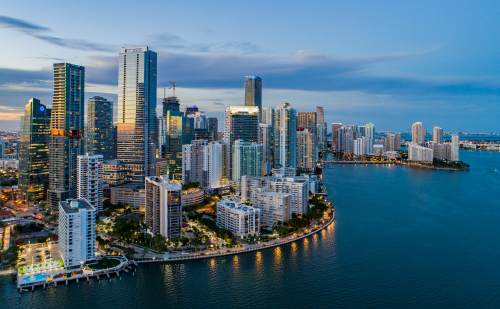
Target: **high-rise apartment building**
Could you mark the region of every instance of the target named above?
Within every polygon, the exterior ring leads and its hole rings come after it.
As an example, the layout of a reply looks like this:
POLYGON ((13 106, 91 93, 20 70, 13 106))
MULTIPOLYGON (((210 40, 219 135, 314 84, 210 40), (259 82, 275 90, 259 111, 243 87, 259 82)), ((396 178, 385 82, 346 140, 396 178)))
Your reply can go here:
POLYGON ((87 152, 91 154, 97 154, 102 155, 104 160, 109 160, 114 158, 114 153, 113 149, 114 139, 113 112, 113 102, 99 96, 95 96, 88 99, 87 114, 87 152))
POLYGON ((418 161, 422 162, 431 163, 433 162, 434 152, 433 154, 433 149, 421 146, 419 144, 411 142, 408 146, 408 160, 411 161, 418 161))
POLYGON ((259 113, 262 109, 262 79, 257 76, 245 76, 245 106, 255 106, 259 108, 259 113))
POLYGON ((144 177, 155 174, 155 155, 158 138, 156 111, 157 75, 157 54, 146 46, 138 48, 123 48, 119 55, 118 94, 117 133, 117 158, 125 163, 128 173, 128 179, 133 182, 144 183, 144 177))
POLYGON ((422 122, 416 122, 412 124, 411 133, 412 131, 412 142, 417 144, 419 145, 423 145, 425 141, 425 135, 426 135, 424 127, 422 122))
POLYGON ((297 138, 296 134, 297 130, 297 113, 291 106, 289 103, 284 103, 274 111, 274 147, 273 151, 274 155, 274 167, 278 168, 283 167, 296 167, 297 161, 296 154, 296 148, 297 138))
POLYGON ((216 222, 219 227, 226 229, 232 232, 235 236, 243 238, 249 236, 255 236, 260 234, 260 225, 261 211, 256 208, 242 204, 238 202, 225 199, 217 203, 216 214, 217 220, 216 222))
POLYGON ((25 106, 24 110, 24 114, 21 118, 21 129, 19 151, 19 189, 24 199, 29 203, 41 201, 45 199, 49 181, 49 153, 48 145, 50 133, 50 117, 51 111, 36 98, 31 98, 25 106))
POLYGON ((239 140, 236 140, 233 145, 232 156, 232 180, 238 182, 240 181, 241 177, 245 175, 250 176, 262 176, 262 145, 260 144, 247 142, 239 140))
POLYGON ((443 141, 443 132, 442 128, 435 126, 433 129, 432 141, 435 143, 442 143, 443 141))
POLYGON ((270 174, 272 168, 273 160, 273 134, 274 134, 272 125, 265 123, 259 123, 259 138, 258 143, 262 145, 262 175, 266 175, 270 174))
POLYGON ((204 153, 204 157, 203 170, 205 174, 204 179, 206 179, 206 187, 213 189, 221 187, 225 183, 224 174, 224 146, 225 146, 223 142, 216 141, 214 142, 210 142, 205 146, 204 153))
POLYGON ((315 156, 316 152, 316 148, 315 146, 313 133, 308 130, 310 129, 304 128, 298 128, 297 133, 297 167, 303 171, 311 171, 314 169, 316 157, 315 156))
POLYGON ((85 199, 98 211, 103 211, 103 188, 102 169, 103 155, 92 155, 87 153, 87 154, 77 156, 77 197, 80 199, 85 199))
POLYGON ((285 223, 291 219, 291 213, 290 209, 291 205, 291 196, 289 193, 277 192, 262 191, 256 193, 255 198, 252 199, 252 203, 253 207, 260 209, 262 214, 261 219, 261 224, 266 227, 271 228, 278 223, 285 223))
POLYGON ((77 181, 76 159, 78 155, 82 154, 84 147, 83 143, 84 123, 84 88, 85 72, 84 67, 67 63, 58 63, 53 66, 54 71, 53 98, 51 114, 49 150, 49 188, 48 193, 49 205, 55 209, 58 207, 60 201, 76 197, 77 181))
POLYGON ((232 178, 232 153, 233 145, 236 140, 240 140, 246 142, 258 142, 259 136, 259 107, 255 106, 227 106, 225 113, 225 122, 224 139, 228 144, 226 157, 230 160, 226 167, 226 175, 232 178))
POLYGON ((204 158, 205 146, 207 146, 207 140, 193 140, 191 144, 183 145, 182 148, 182 181, 184 184, 196 182, 203 186, 207 185, 206 173, 204 173, 204 158))
POLYGON ((338 130, 342 127, 342 123, 332 123, 332 150, 335 151, 339 151, 341 150, 337 149, 338 145, 338 130))
POLYGON ((160 176, 145 177, 145 188, 146 192, 145 199, 145 222, 149 230, 154 234, 159 234, 168 239, 181 237, 182 213, 181 199, 182 187, 178 181, 170 181, 160 176))
POLYGON ((451 139, 451 161, 458 161, 460 160, 459 155, 459 143, 460 145, 459 136, 456 134, 452 134, 451 139))
POLYGON ((400 150, 401 142, 401 138, 399 133, 386 133, 384 139, 384 151, 398 151, 400 150))
POLYGON ((86 199, 70 199, 59 202, 58 232, 58 239, 59 251, 63 259, 65 268, 81 267, 85 262, 95 259, 96 241, 96 210, 86 199))

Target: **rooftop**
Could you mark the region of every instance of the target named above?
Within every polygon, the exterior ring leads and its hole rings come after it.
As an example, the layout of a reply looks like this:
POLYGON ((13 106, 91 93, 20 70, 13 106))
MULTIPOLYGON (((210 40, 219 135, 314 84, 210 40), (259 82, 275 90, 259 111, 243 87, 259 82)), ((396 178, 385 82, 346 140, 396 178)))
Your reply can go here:
POLYGON ((60 202, 60 204, 63 209, 65 213, 74 213, 79 211, 80 209, 95 210, 95 208, 85 199, 68 199, 68 200, 60 202))

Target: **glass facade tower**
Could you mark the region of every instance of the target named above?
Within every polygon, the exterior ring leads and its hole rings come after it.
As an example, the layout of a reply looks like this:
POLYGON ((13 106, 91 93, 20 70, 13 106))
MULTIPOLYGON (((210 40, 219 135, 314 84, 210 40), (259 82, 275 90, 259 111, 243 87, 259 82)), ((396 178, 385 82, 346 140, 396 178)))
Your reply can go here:
POLYGON ((114 159, 113 146, 114 142, 113 111, 113 102, 99 96, 95 96, 88 99, 87 116, 87 153, 102 155, 104 160, 114 159))
POLYGON ((155 155, 158 136, 156 111, 157 75, 157 54, 146 46, 138 48, 123 48, 119 55, 118 98, 117 129, 117 159, 124 162, 127 173, 127 177, 130 181, 144 184, 144 178, 155 174, 155 155))
POLYGON ((49 158, 48 147, 50 128, 50 115, 51 111, 36 98, 31 98, 25 106, 24 114, 21 118, 21 130, 19 154, 19 188, 24 198, 28 203, 41 201, 45 199, 49 180, 49 158))
POLYGON ((54 73, 54 87, 50 127, 49 156, 49 188, 48 192, 49 204, 53 209, 57 209, 59 202, 67 199, 76 197, 77 179, 77 156, 83 154, 84 109, 84 88, 85 70, 83 66, 66 63, 58 63, 53 65, 54 73))

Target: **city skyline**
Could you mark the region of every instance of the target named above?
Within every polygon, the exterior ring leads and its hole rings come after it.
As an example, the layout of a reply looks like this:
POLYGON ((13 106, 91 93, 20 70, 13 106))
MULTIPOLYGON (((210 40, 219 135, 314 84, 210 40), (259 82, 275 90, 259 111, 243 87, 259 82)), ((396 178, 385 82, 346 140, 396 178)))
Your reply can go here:
MULTIPOLYGON (((262 77, 263 106, 277 106, 288 100, 298 111, 304 111, 311 104, 324 106, 326 122, 359 123, 373 120, 381 130, 407 131, 407 123, 418 119, 432 126, 439 124, 453 131, 499 131, 498 124, 494 117, 500 88, 496 74, 498 67, 493 60, 497 43, 490 40, 488 45, 473 43, 494 34, 488 26, 496 18, 486 6, 468 6, 464 4, 444 5, 433 14, 426 14, 428 3, 410 4, 392 4, 381 11, 371 7, 378 14, 368 15, 358 10, 356 5, 321 3, 322 10, 296 5, 288 8, 278 3, 257 5, 253 8, 243 4, 232 6, 221 4, 211 7, 199 2, 196 7, 211 16, 210 20, 176 3, 168 4, 175 21, 167 25, 158 18, 153 18, 165 8, 157 3, 150 4, 161 8, 146 19, 144 10, 136 10, 137 18, 146 20, 146 26, 125 25, 128 31, 117 31, 116 19, 105 19, 99 27, 87 23, 90 14, 99 16, 108 14, 111 9, 128 11, 131 3, 124 3, 122 8, 111 7, 107 4, 79 8, 70 28, 63 21, 52 17, 67 12, 55 3, 44 4, 30 3, 31 7, 42 13, 36 16, 25 14, 19 2, 6 2, 0 10, 0 43, 13 47, 2 51, 0 62, 0 123, 4 129, 17 129, 23 105, 30 97, 40 98, 42 104, 51 106, 51 64, 65 61, 86 66, 86 101, 91 96, 100 95, 116 103, 118 62, 115 55, 123 45, 147 45, 158 52, 158 88, 168 87, 170 79, 178 82, 177 95, 185 105, 195 105, 222 120, 225 106, 244 104, 244 76, 254 74, 262 77), (251 31, 244 27, 252 11, 258 9, 265 12, 251 31), (432 31, 446 14, 444 25, 438 35, 432 31), (473 16, 481 16, 482 23, 470 25, 473 16), (295 23, 287 23, 300 13, 305 17, 295 23), (220 14, 235 17, 214 21, 220 14), (271 14, 279 7, 280 15, 271 14), (390 26, 397 21, 399 29, 390 26), (371 30, 369 34, 363 34, 367 27, 371 30), (350 16, 351 21, 344 19, 342 15, 350 16), (316 35, 304 35, 312 30, 316 35), (197 20, 195 27, 189 20, 197 20), (265 31, 272 24, 273 30, 265 31)), ((164 92, 158 91, 158 101, 164 92)))

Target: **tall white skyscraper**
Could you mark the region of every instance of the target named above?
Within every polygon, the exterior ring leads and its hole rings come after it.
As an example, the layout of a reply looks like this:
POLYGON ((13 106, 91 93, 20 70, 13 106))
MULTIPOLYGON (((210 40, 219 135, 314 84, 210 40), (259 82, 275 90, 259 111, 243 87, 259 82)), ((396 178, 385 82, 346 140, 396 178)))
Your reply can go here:
POLYGON ((223 183, 223 163, 224 147, 223 143, 219 142, 209 142, 204 148, 204 158, 203 169, 206 174, 207 183, 206 187, 212 188, 212 189, 221 187, 223 183))
POLYGON ((64 262, 65 268, 70 268, 80 266, 86 262, 95 258, 96 240, 96 209, 86 199, 71 199, 59 202, 58 236, 59 250, 64 262))
POLYGON ((459 161, 459 137, 457 134, 453 134, 451 137, 451 161, 459 161))
POLYGON ((174 180, 170 181, 167 179, 160 176, 145 177, 145 187, 146 191, 145 202, 145 222, 149 230, 154 234, 159 234, 168 239, 180 237, 181 235, 182 214, 181 197, 182 187, 180 183, 174 180))
POLYGON ((156 109, 157 103, 157 54, 146 46, 138 48, 123 48, 119 55, 118 95, 117 132, 117 158, 125 163, 129 180, 140 183, 144 183, 144 176, 155 175, 155 152, 158 139, 156 109))
POLYGON ((95 207, 97 211, 103 211, 103 185, 101 169, 102 167, 103 155, 95 155, 85 154, 77 157, 77 197, 81 199, 86 199, 91 205, 95 207))
POLYGON ((436 126, 436 127, 433 128, 433 132, 432 141, 435 143, 442 143, 443 141, 443 132, 442 128, 436 126))
POLYGON ((423 145, 425 141, 425 130, 422 122, 416 122, 412 124, 412 142, 417 144, 419 145, 423 145))

